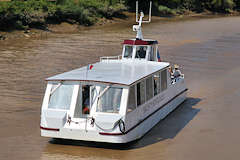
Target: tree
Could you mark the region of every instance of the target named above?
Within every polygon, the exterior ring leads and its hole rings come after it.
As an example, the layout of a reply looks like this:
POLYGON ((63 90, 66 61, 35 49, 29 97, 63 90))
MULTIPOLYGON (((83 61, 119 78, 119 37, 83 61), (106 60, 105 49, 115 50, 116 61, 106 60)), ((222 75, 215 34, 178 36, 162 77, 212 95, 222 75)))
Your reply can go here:
POLYGON ((211 4, 212 4, 214 9, 217 11, 224 12, 228 12, 233 9, 234 5, 235 5, 233 1, 234 0, 212 0, 211 4))

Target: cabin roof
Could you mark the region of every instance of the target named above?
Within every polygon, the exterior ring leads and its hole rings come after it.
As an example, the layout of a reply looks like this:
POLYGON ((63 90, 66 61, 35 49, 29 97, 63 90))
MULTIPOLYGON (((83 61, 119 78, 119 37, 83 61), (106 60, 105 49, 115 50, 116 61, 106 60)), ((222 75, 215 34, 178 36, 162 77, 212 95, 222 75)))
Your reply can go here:
POLYGON ((136 39, 131 39, 129 40, 124 40, 123 44, 134 45, 150 45, 157 44, 159 43, 155 40, 147 39, 140 40, 136 39))
POLYGON ((67 72, 52 77, 45 79, 48 81, 90 81, 95 82, 108 83, 124 85, 130 85, 135 82, 151 74, 156 72, 169 66, 169 63, 165 62, 156 62, 150 61, 136 60, 132 61, 126 60, 106 60, 104 61, 98 62, 94 64, 91 70, 87 70, 88 67, 86 66, 67 72))

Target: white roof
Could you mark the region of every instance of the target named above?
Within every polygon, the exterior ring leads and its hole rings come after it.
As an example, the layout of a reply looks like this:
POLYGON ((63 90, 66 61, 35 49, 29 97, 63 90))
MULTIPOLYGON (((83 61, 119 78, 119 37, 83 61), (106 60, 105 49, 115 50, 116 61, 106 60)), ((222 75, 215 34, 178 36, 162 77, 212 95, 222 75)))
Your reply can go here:
POLYGON ((87 71, 87 66, 57 75, 46 79, 48 81, 86 81, 101 82, 117 84, 130 85, 135 82, 151 74, 169 66, 169 63, 163 62, 158 62, 139 60, 107 60, 99 62, 98 62, 94 64, 92 69, 87 71))

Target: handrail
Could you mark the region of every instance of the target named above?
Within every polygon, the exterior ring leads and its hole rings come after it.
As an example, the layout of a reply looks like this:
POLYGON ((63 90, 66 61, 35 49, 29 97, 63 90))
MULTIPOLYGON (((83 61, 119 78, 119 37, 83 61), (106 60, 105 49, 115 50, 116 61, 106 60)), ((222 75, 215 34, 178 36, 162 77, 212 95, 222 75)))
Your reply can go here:
POLYGON ((100 62, 105 61, 103 60, 108 60, 106 61, 111 60, 121 60, 122 59, 122 55, 117 55, 119 56, 108 56, 100 57, 100 62))

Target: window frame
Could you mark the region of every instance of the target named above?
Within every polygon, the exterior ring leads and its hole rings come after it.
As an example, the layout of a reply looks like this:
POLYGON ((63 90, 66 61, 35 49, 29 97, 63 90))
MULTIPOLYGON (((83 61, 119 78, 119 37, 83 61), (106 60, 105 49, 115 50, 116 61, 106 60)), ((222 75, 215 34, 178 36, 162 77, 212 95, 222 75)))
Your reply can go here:
POLYGON ((166 67, 151 74, 146 77, 135 82, 131 85, 135 85, 135 94, 136 108, 137 108, 143 104, 144 104, 148 101, 162 93, 164 91, 168 89, 168 77, 167 70, 169 66, 166 67), (137 84, 144 81, 145 86, 144 90, 145 90, 145 99, 144 103, 138 105, 137 89, 137 84), (146 98, 147 98, 146 95, 147 94, 146 91, 146 79, 150 78, 151 76, 152 78, 152 87, 153 97, 148 100, 146 98), (156 95, 154 93, 154 75, 158 75, 159 76, 158 81, 159 83, 159 87, 157 91, 158 91, 156 95), (160 74, 164 71, 166 71, 166 87, 163 91, 162 88, 162 74, 160 74))
POLYGON ((133 57, 135 57, 134 51, 135 49, 135 45, 131 45, 125 44, 123 46, 122 57, 126 59, 133 59, 133 57), (126 46, 131 46, 132 48, 132 54, 131 58, 129 57, 125 57, 125 54, 126 46))
MULTIPOLYGON (((123 102, 122 102, 124 95, 123 97, 124 87, 122 87, 114 86, 110 85, 110 88, 121 89, 121 93, 120 102, 119 101, 120 105, 119 103, 120 107, 119 105, 119 111, 117 112, 109 112, 97 111, 99 106, 98 107, 99 100, 97 100, 95 109, 95 113, 110 114, 120 114, 121 108, 123 102)), ((100 85, 97 86, 102 87, 103 85, 100 86, 100 85)), ((107 84, 106 87, 108 86, 107 84)), ((107 90, 106 92, 108 92, 107 90)))
POLYGON ((146 91, 146 95, 145 98, 146 96, 146 101, 147 101, 151 100, 154 96, 154 90, 153 92, 154 86, 153 77, 152 73, 150 76, 146 77, 145 81, 146 81, 145 89, 146 91), (147 80, 150 79, 151 79, 150 82, 152 86, 152 91, 151 91, 152 93, 151 98, 150 96, 148 100, 147 91, 147 86, 148 88, 147 84, 147 80))
POLYGON ((148 55, 149 45, 137 45, 136 44, 135 49, 134 59, 141 59, 139 60, 143 59, 147 60, 148 58, 149 53, 148 55), (139 47, 147 47, 146 50, 145 58, 138 58, 136 57, 137 53, 137 48, 139 47))
POLYGON ((63 82, 65 83, 59 82, 54 82, 52 83, 48 83, 50 84, 50 88, 48 98, 47 104, 46 108, 50 110, 58 110, 67 111, 71 110, 71 107, 74 102, 74 96, 76 88, 76 84, 74 84, 70 82, 71 83, 67 82, 63 82), (55 85, 59 85, 60 83, 63 83, 61 85, 72 85, 73 87, 72 91, 71 100, 69 104, 69 107, 64 109, 62 108, 51 108, 49 107, 52 94, 51 96, 51 93, 54 86, 55 85))
POLYGON ((136 92, 136 85, 134 84, 130 86, 129 85, 128 93, 128 97, 126 109, 126 114, 128 114, 136 110, 137 108, 137 101, 136 97, 137 99, 136 92), (129 99, 130 95, 130 88, 133 87, 134 87, 134 94, 135 100, 134 98, 135 102, 135 108, 133 110, 129 111, 128 110, 129 103, 130 97, 129 99))
POLYGON ((157 60, 156 51, 156 45, 151 45, 149 48, 151 49, 148 49, 148 53, 149 61, 156 61, 157 60), (151 52, 153 54, 151 57, 151 52), (151 59, 152 58, 154 59, 151 59))
MULTIPOLYGON (((144 104, 145 102, 146 104, 146 78, 143 79, 138 82, 137 81, 136 87, 139 83, 140 88, 139 86, 140 90, 139 88, 140 92, 140 102, 139 106, 138 103, 137 103, 137 107, 138 107, 144 104), (144 86, 144 98, 143 96, 144 100, 142 100, 141 87, 141 82, 144 86)), ((137 102, 138 102, 138 96, 137 98, 137 102)))
POLYGON ((167 73, 167 69, 164 69, 160 72, 161 76, 161 82, 160 80, 161 84, 161 92, 165 91, 166 89, 167 91, 168 85, 168 80, 167 73), (163 88, 163 84, 162 81, 163 80, 162 76, 163 78, 162 73, 165 72, 166 83, 165 84, 165 88, 163 88))

